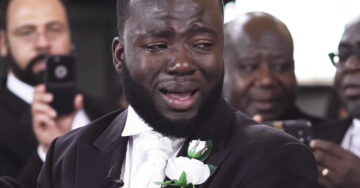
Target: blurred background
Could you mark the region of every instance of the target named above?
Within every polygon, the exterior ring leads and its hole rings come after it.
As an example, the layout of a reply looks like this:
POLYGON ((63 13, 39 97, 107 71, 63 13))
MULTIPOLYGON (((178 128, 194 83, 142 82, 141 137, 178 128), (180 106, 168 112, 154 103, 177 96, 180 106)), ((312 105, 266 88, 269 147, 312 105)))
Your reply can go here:
MULTIPOLYGON (((360 0, 304 0, 300 1, 278 0, 225 0, 225 22, 230 21, 240 14, 252 11, 264 11, 270 13, 284 22, 288 27, 294 39, 295 51, 295 59, 296 73, 299 84, 298 104, 305 111, 320 116, 324 116, 329 93, 331 93, 332 80, 335 73, 335 69, 331 64, 327 54, 336 50, 339 41, 344 28, 345 23, 359 15, 357 8, 360 6, 360 0)), ((118 76, 114 70, 112 63, 111 46, 112 39, 116 36, 116 17, 115 0, 68 0, 69 6, 69 14, 73 40, 76 47, 76 54, 78 61, 78 73, 77 80, 79 88, 89 94, 100 97, 106 97, 117 103, 121 97, 121 88, 118 76)), ((0 58, 0 76, 4 75, 7 65, 0 58)))

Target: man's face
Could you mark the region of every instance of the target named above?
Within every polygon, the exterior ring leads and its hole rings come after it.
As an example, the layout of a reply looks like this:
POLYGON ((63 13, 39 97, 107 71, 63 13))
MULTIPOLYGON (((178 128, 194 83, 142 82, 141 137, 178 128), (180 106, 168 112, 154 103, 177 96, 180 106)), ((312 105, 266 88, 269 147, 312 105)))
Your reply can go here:
POLYGON ((124 35, 124 40, 114 45, 115 47, 114 54, 118 70, 118 65, 123 66, 125 59, 129 75, 134 82, 145 90, 141 95, 150 95, 148 97, 154 105, 154 110, 159 112, 164 117, 172 121, 178 121, 189 120, 197 116, 202 105, 211 101, 205 101, 210 96, 213 89, 217 87, 221 82, 223 74, 222 51, 223 45, 223 28, 222 17, 219 4, 217 0, 202 0, 198 1, 190 0, 145 0, 143 1, 134 1, 130 3, 130 15, 125 24, 124 35))
MULTIPOLYGON (((1 48, 1 56, 10 56, 20 71, 25 71, 28 67, 31 61, 39 55, 44 54, 68 54, 72 47, 69 27, 66 12, 60 1, 56 0, 13 0, 9 5, 7 15, 7 26, 5 46, 8 48, 1 48)), ((34 63, 30 69, 32 74, 37 74, 45 69, 45 63, 44 58, 39 58, 34 63)))
POLYGON ((352 51, 360 50, 360 24, 357 23, 357 25, 353 25, 347 28, 344 33, 341 40, 338 48, 340 59, 340 63, 337 69, 335 80, 335 86, 339 95, 341 100, 350 114, 351 116, 359 118, 360 116, 360 63, 358 58, 356 54, 352 54, 352 51))
POLYGON ((250 36, 246 33, 239 35, 237 39, 231 39, 238 42, 231 47, 226 49, 224 57, 226 66, 225 68, 224 95, 233 107, 239 109, 252 116, 257 114, 262 116, 262 120, 266 121, 279 119, 294 102, 294 98, 296 87, 296 81, 294 73, 293 57, 291 43, 289 39, 273 32, 265 32, 257 37, 250 36))

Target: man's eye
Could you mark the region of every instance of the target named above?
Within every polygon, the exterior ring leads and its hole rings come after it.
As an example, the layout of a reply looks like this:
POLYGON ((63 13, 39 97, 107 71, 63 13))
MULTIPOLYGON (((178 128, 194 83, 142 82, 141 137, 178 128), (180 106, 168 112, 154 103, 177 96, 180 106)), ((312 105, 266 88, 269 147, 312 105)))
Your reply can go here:
POLYGON ((62 27, 56 26, 58 27, 50 27, 48 30, 48 32, 53 33, 59 33, 63 31, 64 29, 62 27))
POLYGON ((33 30, 22 30, 24 31, 20 31, 15 34, 21 37, 25 37, 30 36, 36 32, 33 30))
POLYGON ((150 53, 154 53, 159 52, 168 48, 169 47, 165 44, 152 44, 148 45, 145 45, 145 47, 146 51, 150 53))
POLYGON ((207 42, 198 42, 200 43, 195 43, 193 46, 193 48, 206 51, 209 50, 214 46, 213 43, 207 42))
POLYGON ((258 69, 258 65, 241 65, 240 68, 242 71, 250 73, 257 70, 258 69))
POLYGON ((289 63, 284 63, 286 64, 280 64, 272 65, 272 69, 279 73, 284 72, 290 69, 290 67, 291 67, 289 63))

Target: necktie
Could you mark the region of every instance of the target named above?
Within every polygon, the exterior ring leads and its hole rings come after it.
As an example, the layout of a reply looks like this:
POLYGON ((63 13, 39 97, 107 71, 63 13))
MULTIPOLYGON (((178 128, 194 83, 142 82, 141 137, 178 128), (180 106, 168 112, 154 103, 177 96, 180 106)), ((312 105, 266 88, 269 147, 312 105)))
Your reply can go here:
POLYGON ((131 188, 158 188, 161 186, 154 183, 156 182, 160 182, 164 180, 165 176, 165 169, 167 162, 167 160, 170 156, 184 141, 184 139, 177 139, 164 136, 154 131, 147 131, 140 134, 139 139, 140 139, 141 147, 144 153, 146 153, 146 159, 140 168, 136 175, 135 182, 131 182, 131 188))

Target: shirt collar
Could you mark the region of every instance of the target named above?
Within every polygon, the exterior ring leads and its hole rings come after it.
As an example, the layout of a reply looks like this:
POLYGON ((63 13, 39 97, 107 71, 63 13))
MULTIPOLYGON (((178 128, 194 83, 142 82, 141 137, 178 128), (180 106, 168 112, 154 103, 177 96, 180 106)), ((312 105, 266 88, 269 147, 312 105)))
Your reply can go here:
POLYGON ((128 111, 127 118, 125 124, 124 131, 123 129, 122 135, 123 137, 136 135, 146 131, 150 131, 154 129, 148 125, 135 111, 131 105, 128 107, 128 111))
POLYGON ((33 102, 34 91, 34 87, 33 87, 18 79, 14 74, 10 72, 7 77, 7 81, 6 85, 8 89, 18 97, 27 103, 30 104, 33 102))
POLYGON ((354 131, 359 132, 360 132, 360 119, 354 118, 353 121, 354 131))

